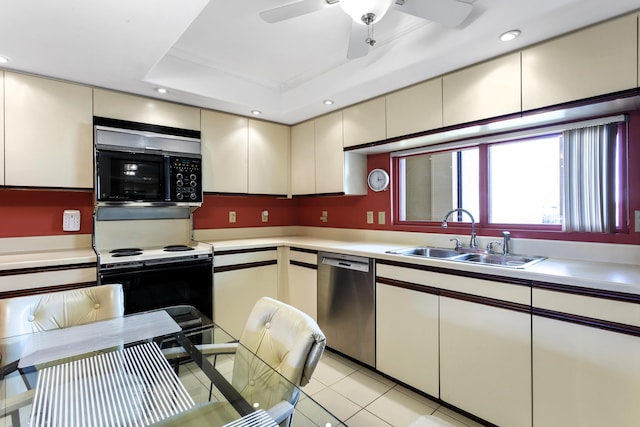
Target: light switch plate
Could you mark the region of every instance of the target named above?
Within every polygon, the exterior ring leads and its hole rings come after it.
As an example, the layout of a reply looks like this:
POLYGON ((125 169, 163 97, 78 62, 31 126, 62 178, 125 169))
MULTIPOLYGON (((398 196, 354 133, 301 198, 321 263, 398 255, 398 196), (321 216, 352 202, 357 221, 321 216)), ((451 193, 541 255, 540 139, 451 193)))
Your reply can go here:
POLYGON ((229 211, 229 223, 236 223, 236 212, 234 211, 229 211))
POLYGON ((635 210, 634 213, 634 226, 635 232, 640 232, 640 210, 635 210))
POLYGON ((80 227, 81 215, 79 210, 63 210, 63 231, 79 231, 80 227))
POLYGON ((379 211, 378 214, 378 224, 385 224, 386 220, 386 218, 385 211, 379 211))
POLYGON ((268 218, 269 214, 268 210, 263 210, 261 214, 261 218, 262 222, 268 222, 268 218))

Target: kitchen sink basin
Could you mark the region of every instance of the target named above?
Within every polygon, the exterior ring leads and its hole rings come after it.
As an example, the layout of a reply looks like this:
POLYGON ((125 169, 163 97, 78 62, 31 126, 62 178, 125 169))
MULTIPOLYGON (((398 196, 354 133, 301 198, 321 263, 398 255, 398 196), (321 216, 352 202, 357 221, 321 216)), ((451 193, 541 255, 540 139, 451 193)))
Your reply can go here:
POLYGON ((534 256, 528 256, 512 254, 507 255, 488 253, 484 251, 476 249, 462 248, 458 250, 425 246, 416 247, 387 251, 387 253, 427 258, 434 258, 467 263, 514 268, 526 268, 547 258, 546 257, 534 256))
POLYGON ((488 254, 471 253, 463 255, 455 260, 482 264, 518 268, 525 268, 545 259, 545 257, 516 255, 488 254))
POLYGON ((388 251, 388 253, 417 256, 421 257, 436 258, 443 258, 447 259, 456 257, 461 255, 461 253, 457 251, 452 249, 439 248, 433 247, 424 246, 420 247, 417 247, 388 251))

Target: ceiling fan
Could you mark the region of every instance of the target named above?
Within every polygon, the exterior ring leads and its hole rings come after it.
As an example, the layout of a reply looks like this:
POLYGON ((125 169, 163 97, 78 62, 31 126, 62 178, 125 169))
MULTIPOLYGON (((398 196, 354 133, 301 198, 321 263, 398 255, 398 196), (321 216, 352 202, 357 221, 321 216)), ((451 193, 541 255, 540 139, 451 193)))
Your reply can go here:
POLYGON ((343 11, 352 17, 352 24, 347 55, 347 59, 355 59, 367 55, 370 46, 373 46, 376 42, 373 37, 373 24, 381 20, 390 8, 398 11, 451 27, 455 27, 461 24, 471 12, 472 5, 463 1, 455 0, 300 0, 295 2, 261 12, 260 17, 268 23, 274 23, 314 12, 339 4, 343 11))

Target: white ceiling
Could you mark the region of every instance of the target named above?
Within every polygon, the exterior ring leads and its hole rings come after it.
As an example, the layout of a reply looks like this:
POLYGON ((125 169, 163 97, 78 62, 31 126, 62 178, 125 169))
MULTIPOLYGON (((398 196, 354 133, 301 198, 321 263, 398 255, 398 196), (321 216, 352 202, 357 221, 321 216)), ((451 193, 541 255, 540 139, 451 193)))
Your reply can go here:
POLYGON ((373 29, 377 42, 366 57, 347 61, 346 54, 351 21, 337 4, 313 13, 273 24, 266 23, 259 16, 259 12, 298 1, 296 0, 3 0, 0 4, 0 55, 11 59, 2 68, 21 71, 244 115, 255 109, 263 111, 261 118, 287 124, 292 124, 502 54, 575 29, 638 9, 637 0, 464 0, 473 4, 472 14, 457 28, 448 28, 392 9, 373 29), (522 31, 521 37, 509 43, 500 42, 497 35, 514 27, 522 31), (169 94, 159 95, 154 89, 161 86, 168 88, 169 94), (321 103, 330 98, 336 103, 329 107, 321 103))

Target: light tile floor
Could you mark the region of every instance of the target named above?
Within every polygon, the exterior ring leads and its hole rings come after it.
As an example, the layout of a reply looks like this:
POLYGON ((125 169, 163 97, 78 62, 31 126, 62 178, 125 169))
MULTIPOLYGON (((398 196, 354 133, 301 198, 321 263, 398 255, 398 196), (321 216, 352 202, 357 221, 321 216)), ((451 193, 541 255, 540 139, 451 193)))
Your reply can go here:
MULTIPOLYGON (((424 416, 433 415, 456 427, 477 427, 482 425, 383 377, 375 372, 330 351, 325 351, 309 384, 302 389, 305 393, 350 427, 408 427, 424 416)), ((180 368, 180 379, 196 403, 208 401, 209 397, 209 381, 205 374, 196 367, 194 363, 187 363, 180 368)), ((302 413, 312 416, 305 406, 304 397, 298 403, 299 412, 293 418, 293 427, 306 427, 317 425, 305 417, 302 413)), ((233 364, 232 358, 224 356, 217 358, 216 369, 230 380, 233 364)), ((20 411, 21 426, 28 425, 30 406, 20 411)), ((12 427, 11 418, 0 416, 0 427, 12 427)), ((431 424, 416 422, 416 427, 431 427, 431 424)), ((214 388, 213 400, 218 392, 214 388)))
POLYGON ((456 427, 476 427, 482 425, 465 417, 382 376, 375 372, 330 351, 325 352, 309 384, 303 388, 304 392, 351 427, 408 427, 413 423, 420 426, 430 426, 422 416, 434 416, 456 427))

